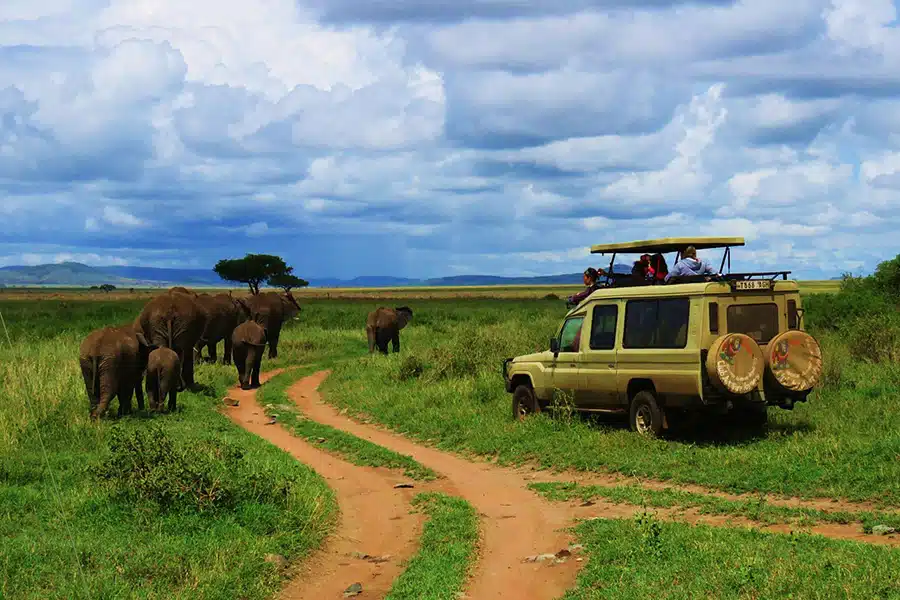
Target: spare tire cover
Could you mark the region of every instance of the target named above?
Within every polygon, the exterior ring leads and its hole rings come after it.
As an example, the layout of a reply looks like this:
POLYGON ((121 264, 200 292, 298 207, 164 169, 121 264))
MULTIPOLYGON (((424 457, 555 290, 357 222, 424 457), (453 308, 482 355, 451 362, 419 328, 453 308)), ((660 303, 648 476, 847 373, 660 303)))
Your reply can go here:
POLYGON ((765 364, 763 354, 757 343, 749 336, 739 333, 728 333, 716 339, 710 347, 706 362, 707 371, 710 378, 717 386, 733 394, 746 394, 757 388, 765 368, 765 364))
POLYGON ((798 330, 792 330, 781 333, 771 340, 766 348, 765 357, 768 369, 777 383, 787 390, 799 392, 810 390, 818 383, 821 376, 823 364, 821 349, 816 340, 806 332, 798 330))

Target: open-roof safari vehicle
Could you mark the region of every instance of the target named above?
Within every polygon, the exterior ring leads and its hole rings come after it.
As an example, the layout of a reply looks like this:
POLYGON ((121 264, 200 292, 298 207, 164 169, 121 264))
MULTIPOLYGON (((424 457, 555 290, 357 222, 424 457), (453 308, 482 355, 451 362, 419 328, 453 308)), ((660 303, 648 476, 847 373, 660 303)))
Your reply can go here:
MULTIPOLYGON (((795 402, 804 401, 819 380, 823 361, 818 343, 802 329, 801 299, 797 282, 788 279, 789 271, 680 277, 663 282, 632 275, 611 275, 605 287, 601 287, 568 311, 547 351, 506 359, 502 364, 507 391, 511 393, 514 418, 547 408, 557 389, 569 393, 576 410, 627 413, 632 431, 655 435, 686 411, 701 410, 722 414, 731 413, 757 426, 766 423, 768 405, 791 410, 795 402)), ((730 272, 731 247, 745 245, 742 237, 725 238, 676 238, 592 246, 591 253, 611 254, 610 273, 617 253, 650 254, 676 252, 676 262, 687 245, 700 249, 725 248, 720 274, 727 263, 730 272)))

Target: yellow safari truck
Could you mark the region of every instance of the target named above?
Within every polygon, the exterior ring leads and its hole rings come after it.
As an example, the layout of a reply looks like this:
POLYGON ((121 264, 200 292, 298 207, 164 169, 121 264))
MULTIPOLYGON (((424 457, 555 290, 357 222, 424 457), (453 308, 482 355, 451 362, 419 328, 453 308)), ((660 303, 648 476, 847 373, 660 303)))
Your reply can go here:
POLYGON ((558 391, 565 391, 579 411, 624 413, 632 430, 647 435, 657 435, 680 415, 697 410, 732 416, 754 425, 765 425, 768 405, 790 410, 796 402, 805 401, 820 379, 823 360, 818 342, 803 330, 803 311, 797 282, 788 279, 789 271, 730 273, 731 248, 745 245, 742 237, 708 237, 700 238, 671 238, 592 246, 592 254, 612 254, 605 283, 567 312, 546 351, 504 359, 502 367, 507 392, 511 393, 514 419, 546 409, 558 391), (697 250, 724 249, 719 269, 710 274, 663 278, 669 269, 664 256, 675 252, 673 267, 689 246, 697 250), (631 274, 612 274, 616 254, 637 254, 657 270, 655 276, 637 270, 631 274))

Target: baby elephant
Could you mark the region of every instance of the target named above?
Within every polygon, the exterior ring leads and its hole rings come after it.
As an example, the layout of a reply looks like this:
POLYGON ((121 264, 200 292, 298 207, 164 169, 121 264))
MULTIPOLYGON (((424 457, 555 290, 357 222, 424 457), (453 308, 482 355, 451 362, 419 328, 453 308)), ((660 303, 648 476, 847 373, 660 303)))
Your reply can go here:
POLYGON ((266 330, 255 321, 246 321, 236 327, 232 335, 232 355, 234 364, 237 369, 241 389, 245 390, 260 387, 260 366, 267 340, 266 330))
POLYGON ((150 410, 155 411, 162 411, 164 399, 168 396, 168 411, 174 411, 176 407, 177 392, 181 378, 181 368, 180 361, 176 352, 168 348, 160 347, 152 351, 149 356, 146 377, 146 389, 149 400, 150 410))
POLYGON ((390 342, 394 353, 399 352, 400 348, 399 332, 412 320, 412 311, 409 307, 403 306, 395 308, 380 307, 373 311, 367 317, 366 326, 369 354, 373 353, 376 347, 383 354, 388 354, 388 343, 390 342))

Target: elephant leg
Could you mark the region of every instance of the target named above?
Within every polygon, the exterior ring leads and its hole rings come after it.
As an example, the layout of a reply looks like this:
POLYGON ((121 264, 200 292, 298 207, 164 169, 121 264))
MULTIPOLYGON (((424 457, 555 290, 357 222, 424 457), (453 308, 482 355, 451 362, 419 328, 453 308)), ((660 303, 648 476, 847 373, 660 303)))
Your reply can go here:
POLYGON ((99 400, 97 404, 93 408, 91 415, 92 420, 97 420, 105 414, 114 395, 114 388, 105 389, 101 388, 99 400))
POLYGON ((392 349, 394 353, 399 353, 400 349, 399 331, 394 331, 392 338, 392 349))
POLYGON ((231 363, 233 350, 231 336, 233 332, 227 332, 226 336, 224 340, 223 360, 223 364, 227 365, 231 363))
POLYGON ((90 410, 92 415, 99 401, 99 396, 98 398, 93 387, 93 368, 89 361, 88 363, 82 362, 81 367, 82 373, 89 402, 90 410))
POLYGON ((217 362, 217 348, 216 348, 218 341, 216 340, 210 340, 208 344, 208 355, 207 362, 213 364, 217 362))
POLYGON ((233 361, 238 373, 239 383, 242 389, 244 389, 245 380, 244 376, 246 355, 242 348, 235 348, 233 357, 233 361))
POLYGON ((388 351, 389 333, 384 330, 380 328, 376 328, 376 343, 378 347, 380 353, 387 355, 388 351))
POLYGON ((185 360, 183 355, 187 353, 183 351, 179 357, 181 360, 181 382, 178 391, 193 390, 195 385, 194 376, 194 362, 191 360, 185 360))
POLYGON ((280 335, 280 327, 273 330, 270 335, 268 342, 269 346, 269 358, 273 359, 277 358, 278 353, 277 348, 280 335))
POLYGON ((366 328, 368 347, 368 351, 370 355, 374 352, 376 339, 375 328, 367 326, 366 328))
POLYGON ((177 386, 170 386, 168 392, 168 408, 169 412, 174 412, 176 408, 177 402, 177 386))
POLYGON ((157 379, 154 375, 148 372, 146 378, 146 390, 149 406, 151 411, 157 411, 159 406, 158 386, 157 379))
POLYGON ((143 372, 139 372, 135 375, 133 387, 133 391, 137 401, 138 408, 141 412, 145 410, 145 404, 143 390, 143 372))
POLYGON ((252 369, 251 376, 251 388, 257 388, 261 387, 260 378, 260 374, 261 364, 264 350, 260 349, 256 354, 252 369))
POLYGON ((132 414, 132 396, 134 392, 134 385, 127 377, 124 383, 120 383, 118 391, 119 415, 122 416, 132 414))

